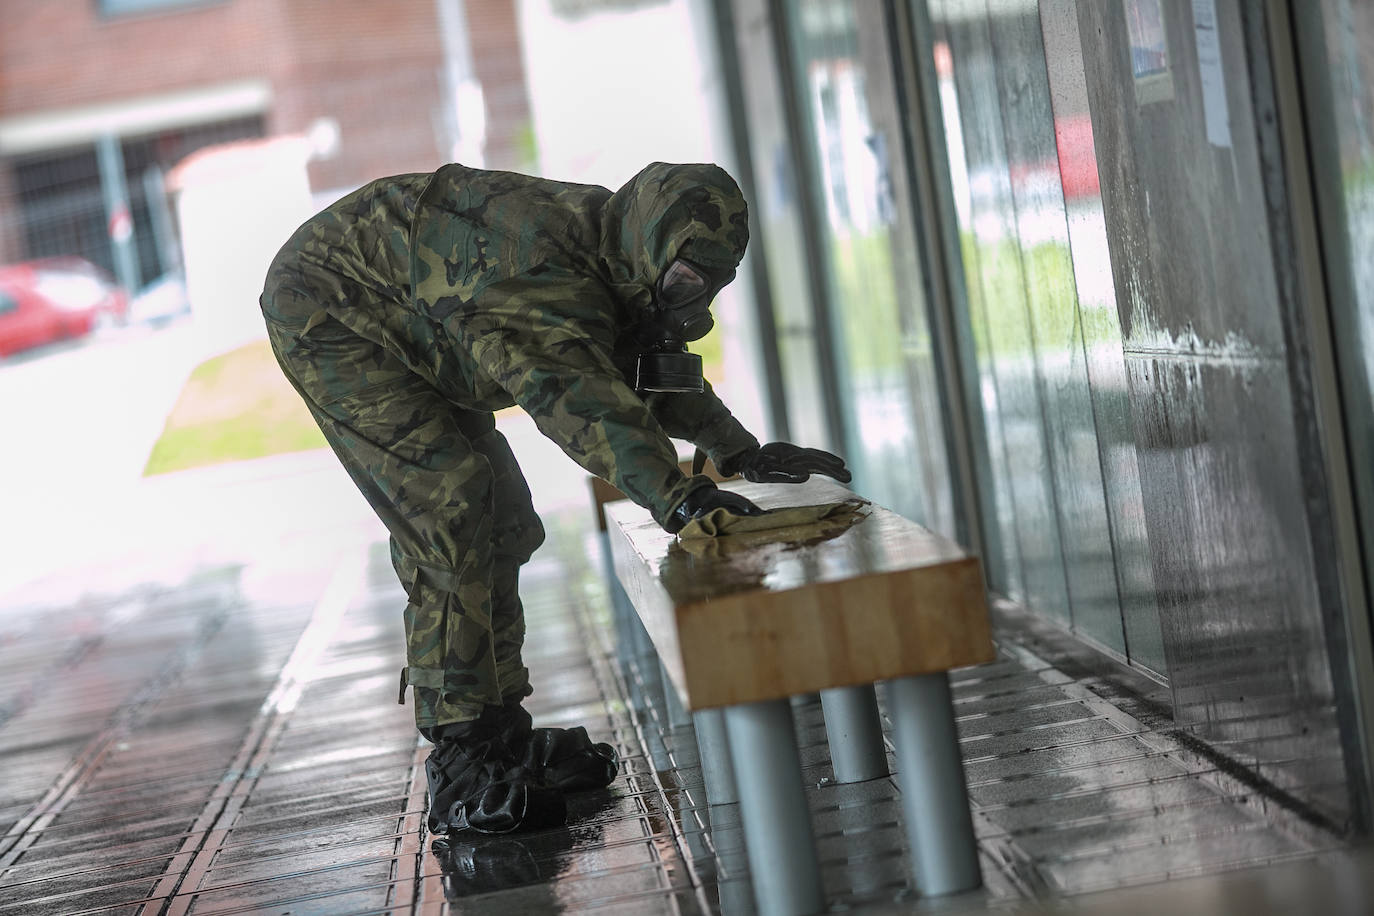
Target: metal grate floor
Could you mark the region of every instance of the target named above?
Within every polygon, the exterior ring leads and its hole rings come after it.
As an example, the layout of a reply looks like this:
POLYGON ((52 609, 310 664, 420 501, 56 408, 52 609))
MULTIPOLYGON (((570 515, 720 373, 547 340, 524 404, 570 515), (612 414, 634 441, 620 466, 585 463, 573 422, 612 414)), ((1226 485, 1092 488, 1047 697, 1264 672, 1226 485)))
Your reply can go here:
MULTIPOLYGON (((399 590, 381 542, 346 552, 297 550, 290 561, 199 566, 180 581, 142 584, 54 606, 8 604, 0 608, 0 914, 251 913, 313 914, 606 912, 691 914, 751 912, 751 891, 734 806, 706 807, 690 721, 665 692, 659 666, 616 616, 587 517, 552 519, 550 542, 527 568, 522 585, 530 632, 527 656, 538 690, 527 702, 538 724, 583 724, 622 753, 622 776, 608 791, 574 796, 569 828, 525 836, 431 838, 424 829, 423 755, 407 708, 395 704, 401 647, 399 590)), ((1309 880, 1309 893, 1339 893, 1321 912, 1365 912, 1371 873, 1341 839, 1304 820, 1149 722, 1148 682, 1134 695, 1064 671, 1053 640, 1009 617, 998 620, 1002 656, 993 664, 957 672, 952 680, 986 883, 984 890, 951 900, 922 902, 907 886, 894 778, 847 786, 832 784, 819 703, 793 704, 831 909, 870 912, 1027 910, 1047 901, 1130 901, 1126 888, 1187 889, 1186 877, 1294 873, 1309 880)), ((1205 882, 1197 899, 1246 901, 1244 913, 1263 913, 1280 892, 1222 894, 1205 882)))

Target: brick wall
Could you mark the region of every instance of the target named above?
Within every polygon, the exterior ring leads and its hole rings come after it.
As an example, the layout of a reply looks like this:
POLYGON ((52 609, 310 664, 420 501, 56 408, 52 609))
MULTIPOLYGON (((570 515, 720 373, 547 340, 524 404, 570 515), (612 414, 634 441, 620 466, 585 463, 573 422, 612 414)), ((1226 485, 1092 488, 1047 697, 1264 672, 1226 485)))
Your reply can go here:
POLYGON ((107 19, 100 16, 98 0, 4 0, 0 33, 0 116, 92 103, 264 75, 276 83, 285 69, 280 11, 285 7, 274 0, 220 0, 159 13, 107 19))
MULTIPOLYGON (((312 183, 318 188, 351 187, 383 174, 436 168, 444 159, 440 121, 442 52, 434 0, 214 0, 158 12, 103 19, 97 0, 3 0, 0 29, 0 117, 123 99, 248 78, 266 78, 273 86, 273 106, 267 117, 268 134, 303 132, 318 117, 331 116, 340 124, 342 143, 338 157, 312 165, 312 183)), ((468 0, 474 64, 488 99, 488 165, 508 168, 522 164, 514 147, 530 115, 521 67, 514 0, 468 0)))
POLYGON ((342 146, 338 158, 314 163, 310 174, 315 188, 350 187, 382 175, 413 171, 430 171, 443 163, 441 137, 434 117, 440 103, 443 56, 433 0, 379 3, 366 0, 317 0, 282 5, 289 40, 290 72, 278 87, 274 129, 286 132, 303 131, 316 117, 330 116, 340 123, 342 146))
POLYGON ((528 161, 533 149, 526 149, 532 136, 530 106, 524 76, 522 50, 518 29, 517 0, 470 0, 467 7, 467 17, 476 75, 483 86, 487 111, 487 167, 521 171, 535 168, 535 162, 528 161))

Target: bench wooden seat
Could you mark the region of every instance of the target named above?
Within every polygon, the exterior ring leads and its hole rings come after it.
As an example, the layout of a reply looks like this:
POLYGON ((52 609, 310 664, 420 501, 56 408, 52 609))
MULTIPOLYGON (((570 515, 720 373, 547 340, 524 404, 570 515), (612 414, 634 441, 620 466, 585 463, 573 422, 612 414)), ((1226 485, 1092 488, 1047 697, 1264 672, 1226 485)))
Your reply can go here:
MULTIPOLYGON (((694 551, 656 525, 644 510, 623 502, 609 506, 611 544, 617 572, 686 707, 692 711, 940 671, 990 661, 992 653, 983 579, 978 560, 953 543, 879 506, 841 535, 811 544, 774 541, 762 533, 715 541, 713 550, 694 551)), ((829 480, 814 478, 799 486, 734 483, 726 485, 765 508, 839 501, 854 494, 829 480)))
MULTIPOLYGON (((925 895, 965 890, 980 882, 945 671, 993 660, 984 582, 978 560, 956 544, 874 504, 863 519, 845 528, 815 527, 684 542, 660 529, 644 510, 626 501, 605 506, 614 572, 646 630, 684 707, 694 713, 700 737, 724 726, 701 750, 713 804, 710 771, 733 773, 756 893, 761 912, 809 912, 824 908, 787 698, 816 691, 821 694, 838 779, 843 765, 864 776, 887 774, 873 684, 884 681, 916 887, 925 895)), ((765 508, 834 502, 854 495, 829 479, 814 478, 802 485, 722 484, 765 508)))

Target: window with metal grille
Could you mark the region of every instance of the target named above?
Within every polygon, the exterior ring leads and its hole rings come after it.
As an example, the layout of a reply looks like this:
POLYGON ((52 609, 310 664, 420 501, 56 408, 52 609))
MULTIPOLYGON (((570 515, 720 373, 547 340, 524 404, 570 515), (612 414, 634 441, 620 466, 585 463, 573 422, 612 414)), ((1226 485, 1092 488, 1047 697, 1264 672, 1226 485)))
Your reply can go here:
POLYGON ((177 9, 178 8, 206 6, 219 0, 99 0, 98 7, 102 16, 109 17, 177 9))
MULTIPOLYGON (((19 260, 74 254, 113 272, 116 267, 95 148, 91 145, 64 151, 45 151, 9 161, 18 219, 19 260)), ((161 175, 186 156, 205 147, 235 140, 262 137, 265 131, 261 116, 253 116, 126 139, 121 144, 140 286, 176 267, 176 239, 167 235, 176 230, 160 217, 171 212, 162 193, 161 175)))

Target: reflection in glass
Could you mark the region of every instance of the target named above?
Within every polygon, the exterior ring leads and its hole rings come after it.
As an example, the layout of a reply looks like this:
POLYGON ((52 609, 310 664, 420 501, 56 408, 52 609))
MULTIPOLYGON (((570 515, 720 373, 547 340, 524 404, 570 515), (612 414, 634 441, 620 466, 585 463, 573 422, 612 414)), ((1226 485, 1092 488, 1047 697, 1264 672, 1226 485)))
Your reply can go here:
POLYGON ((434 838, 429 849, 440 869, 445 898, 461 911, 466 898, 521 888, 526 889, 519 899, 522 910, 529 912, 562 912, 559 881, 586 870, 585 859, 600 860, 606 856, 604 826, 607 818, 639 812, 635 802, 613 789, 568 794, 568 826, 535 832, 485 836, 469 829, 434 838))
MULTIPOLYGON (((981 395, 998 493, 998 517, 984 522, 1001 528, 1007 579, 991 585, 1042 613, 1071 621, 1068 585, 1053 479, 1053 459, 1046 429, 1031 310, 1017 224, 1016 185, 1026 182, 1030 164, 1009 160, 1003 89, 998 80, 998 54, 985 1, 931 4, 937 38, 948 52, 954 100, 957 105, 968 184, 954 190, 969 221, 959 229, 970 299, 970 320, 980 363, 981 395)), ((947 134, 957 126, 946 123, 947 134)))
POLYGON ((1328 523, 1305 497, 1327 484, 1317 476, 1311 391, 1297 380, 1312 372, 1286 280, 1294 271, 1285 201, 1269 193, 1267 150, 1278 148, 1272 98, 1263 80, 1252 80, 1249 62, 1270 53, 1248 26, 1257 8, 1237 1, 1161 4, 1176 93, 1166 101, 1141 103, 1127 51, 1137 39, 1123 5, 1078 3, 1077 14, 1123 344, 1129 401, 1164 650, 1176 722, 1278 784, 1337 825, 1348 816, 1350 798, 1346 788, 1326 623, 1340 612, 1324 605, 1322 583, 1331 581, 1333 559, 1316 534, 1328 523))
MULTIPOLYGON (((979 391, 995 493, 985 501, 984 525, 998 530, 1001 554, 987 563, 992 586, 1040 613, 1059 618, 1085 638, 1156 673, 1165 670, 1124 371, 1122 347, 1075 10, 1070 0, 988 3, 983 0, 941 0, 932 4, 933 54, 966 278, 970 327, 976 348, 979 391)), ((1167 76, 1167 39, 1157 33, 1158 4, 1136 4, 1144 58, 1156 64, 1143 78, 1167 76)))
POLYGON ((882 5, 840 0, 804 0, 794 5, 786 23, 794 54, 794 84, 811 144, 821 213, 831 324, 836 341, 848 438, 845 447, 859 490, 896 511, 946 534, 955 530, 939 409, 938 391, 901 150, 901 113, 888 59, 886 22, 882 5))
POLYGON ((764 0, 741 0, 734 9, 742 75, 741 86, 749 118, 749 132, 756 185, 752 190, 750 217, 758 242, 750 247, 765 258, 772 295, 778 349, 787 409, 788 433, 792 441, 812 447, 836 449, 825 414, 825 399, 809 278, 798 184, 789 150, 791 143, 771 42, 767 34, 769 23, 764 0))
MULTIPOLYGON (((1116 299, 1077 18, 1074 0, 1044 0, 1039 7, 1053 113, 1055 143, 1071 252, 1079 331, 1084 357, 1107 522, 1105 531, 1099 525, 1088 550, 1108 551, 1115 574, 1121 624, 1113 626, 1098 607, 1098 620, 1086 622, 1083 629, 1104 643, 1123 651, 1131 661, 1161 675, 1166 670, 1144 513, 1116 299), (1125 647, 1106 634, 1118 629, 1125 647)), ((1075 623, 1094 609, 1075 607, 1075 623)))
POLYGON ((1367 552, 1374 543, 1374 256, 1374 109, 1374 5, 1350 0, 1323 0, 1319 7, 1323 33, 1319 59, 1308 65, 1328 69, 1330 121, 1336 135, 1333 160, 1314 163, 1320 181, 1336 180, 1335 202, 1328 197, 1323 203, 1328 212, 1323 213, 1334 324, 1338 330, 1337 347, 1345 391, 1346 425, 1352 452, 1352 465, 1362 502, 1361 511, 1367 552))

